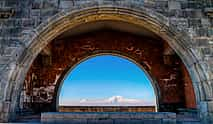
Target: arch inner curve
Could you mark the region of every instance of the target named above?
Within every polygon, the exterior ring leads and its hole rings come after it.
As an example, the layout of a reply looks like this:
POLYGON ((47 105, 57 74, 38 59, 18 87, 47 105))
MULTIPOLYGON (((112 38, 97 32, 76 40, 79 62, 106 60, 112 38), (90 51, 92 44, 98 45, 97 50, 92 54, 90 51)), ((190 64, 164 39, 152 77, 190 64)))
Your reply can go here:
POLYGON ((24 103, 24 108, 34 108, 34 111, 56 111, 58 103, 57 102, 58 92, 61 82, 69 69, 77 63, 81 62, 84 58, 103 53, 112 53, 125 56, 132 59, 146 71, 155 82, 151 83, 155 85, 158 98, 158 111, 171 111, 176 112, 180 109, 185 108, 196 108, 195 97, 191 80, 185 67, 181 60, 172 48, 162 39, 158 37, 154 37, 153 35, 148 33, 143 35, 127 31, 121 31, 105 27, 99 28, 89 32, 84 30, 80 33, 67 35, 71 32, 66 32, 46 46, 34 61, 25 80, 25 85, 23 93, 27 96, 23 103, 24 103), (189 96, 192 100, 187 99, 189 96), (31 91, 34 91, 33 95, 31 91))
MULTIPOLYGON (((84 59, 73 68, 70 69, 66 75, 58 91, 59 95, 58 101, 59 111, 70 111, 76 109, 80 111, 79 106, 93 106, 93 107, 97 106, 101 107, 112 106, 116 109, 116 107, 122 107, 126 106, 128 109, 138 108, 138 112, 141 111, 153 111, 157 110, 157 94, 158 96, 157 89, 150 76, 143 69, 139 64, 137 64, 132 60, 126 57, 120 55, 110 54, 105 53, 101 55, 95 55, 86 59, 84 59)), ((133 110, 126 110, 131 111, 133 110)))

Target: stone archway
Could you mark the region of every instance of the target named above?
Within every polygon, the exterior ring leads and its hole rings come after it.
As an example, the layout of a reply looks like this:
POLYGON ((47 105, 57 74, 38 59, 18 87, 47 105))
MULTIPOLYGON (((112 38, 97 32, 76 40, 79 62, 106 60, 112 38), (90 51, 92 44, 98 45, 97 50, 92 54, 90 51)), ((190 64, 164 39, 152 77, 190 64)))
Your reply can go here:
MULTIPOLYGON (((185 69, 181 69, 183 64, 179 58, 169 46, 162 39, 158 39, 159 37, 154 38, 131 34, 131 33, 112 30, 100 29, 102 30, 92 31, 91 29, 89 33, 82 33, 76 36, 71 36, 66 37, 66 35, 60 37, 54 40, 47 45, 33 62, 25 80, 25 90, 28 95, 25 95, 33 98, 28 101, 34 101, 33 103, 29 103, 35 111, 39 110, 44 111, 54 111, 55 105, 54 101, 54 96, 57 96, 58 88, 61 84, 61 78, 63 78, 65 73, 77 63, 78 63, 85 58, 98 54, 110 53, 125 56, 132 59, 139 65, 143 67, 145 71, 149 73, 153 80, 157 80, 153 84, 156 90, 156 95, 161 99, 158 99, 159 107, 159 111, 177 111, 178 108, 183 108, 187 106, 191 108, 195 108, 195 100, 191 81, 183 80, 184 78, 188 77, 187 72, 185 69), (189 101, 187 102, 182 99, 189 94, 190 94, 192 105, 189 105, 189 101), (184 85, 189 85, 188 91, 188 93, 184 95, 182 90, 178 90, 181 89, 186 90, 184 85), (45 90, 44 86, 49 87, 45 90), (43 93, 43 96, 38 95, 43 93), (48 107, 53 105, 53 108, 48 107), (53 58, 50 61, 49 58, 53 58), (189 91, 193 91, 191 94, 189 91), (48 101, 44 100, 48 98, 48 101)), ((104 24, 109 24, 109 22, 105 22, 104 24)), ((117 26, 120 23, 116 22, 117 26)), ((96 27, 98 24, 96 21, 96 27)), ((70 32, 67 34, 71 35, 70 32)))
MULTIPOLYGON (((176 52, 182 60, 186 67, 192 79, 197 102, 199 107, 201 101, 205 101, 208 97, 207 93, 202 90, 202 81, 208 81, 208 77, 202 68, 202 64, 199 63, 199 56, 195 56, 193 48, 191 46, 190 38, 185 34, 176 30, 173 26, 169 24, 166 18, 152 11, 142 8, 133 9, 129 6, 123 5, 112 5, 112 7, 106 6, 97 6, 82 8, 77 8, 74 10, 60 13, 41 25, 33 32, 31 37, 25 41, 26 45, 26 49, 23 51, 11 76, 8 84, 7 89, 4 95, 6 101, 9 101, 8 113, 7 114, 11 120, 16 110, 17 99, 23 85, 24 79, 32 63, 36 57, 47 44, 62 33, 75 27, 82 24, 95 21, 113 20, 117 21, 121 21, 133 24, 147 29, 153 32, 159 36, 167 42, 176 52), (200 97, 203 93, 205 97, 200 97)), ((200 107, 200 111, 205 113, 206 111, 201 109, 200 107)))

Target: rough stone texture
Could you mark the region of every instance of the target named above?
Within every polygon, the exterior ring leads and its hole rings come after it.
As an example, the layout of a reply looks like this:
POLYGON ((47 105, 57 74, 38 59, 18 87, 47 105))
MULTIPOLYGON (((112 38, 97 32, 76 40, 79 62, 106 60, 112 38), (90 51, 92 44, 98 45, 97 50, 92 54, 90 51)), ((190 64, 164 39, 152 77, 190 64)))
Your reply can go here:
MULTIPOLYGON (((196 59, 196 63, 193 58, 187 58, 190 60, 183 60, 186 65, 186 61, 192 60, 192 64, 187 64, 187 69, 189 72, 192 79, 197 101, 197 106, 200 112, 200 116, 205 120, 205 117, 212 118, 210 110, 212 106, 207 103, 213 101, 213 8, 213 4, 212 0, 123 0, 57 0, 1 0, 0 3, 0 66, 0 103, 11 103, 11 107, 7 112, 0 112, 0 121, 8 121, 9 118, 8 113, 14 113, 14 109, 16 105, 16 100, 17 98, 12 95, 14 93, 18 95, 15 91, 19 90, 19 95, 22 88, 18 84, 16 78, 20 76, 25 77, 25 73, 20 73, 18 72, 28 66, 18 62, 20 61, 26 52, 22 51, 27 51, 33 54, 35 49, 40 49, 36 48, 31 49, 28 45, 31 43, 32 39, 41 33, 39 29, 45 28, 50 18, 56 19, 69 11, 76 10, 83 8, 101 5, 114 6, 126 6, 133 9, 144 11, 142 7, 150 9, 149 14, 162 19, 162 22, 167 22, 166 19, 170 20, 166 24, 172 29, 176 29, 180 32, 185 32, 190 39, 184 41, 183 46, 189 49, 196 59), (159 16, 159 14, 153 14, 156 12, 161 14, 164 16, 159 16), (207 110, 203 110, 203 108, 207 108, 207 110)), ((185 53, 178 51, 178 55, 185 55, 185 53)), ((180 33, 182 38, 186 38, 184 34, 180 33)), ((20 82, 23 82, 24 78, 20 78, 20 82)), ((41 40, 46 38, 38 37, 41 40)), ((163 32, 164 29, 160 30, 163 32)), ((0 108, 1 111, 4 109, 0 108)), ((185 57, 180 56, 181 58, 185 57)))
POLYGON ((174 113, 130 113, 132 112, 126 113, 111 113, 107 112, 103 113, 97 113, 93 112, 89 113, 61 113, 54 112, 50 113, 42 113, 41 116, 41 122, 44 123, 50 124, 53 123, 72 123, 91 124, 135 124, 153 124, 151 123, 160 124, 176 124, 176 114, 174 113))

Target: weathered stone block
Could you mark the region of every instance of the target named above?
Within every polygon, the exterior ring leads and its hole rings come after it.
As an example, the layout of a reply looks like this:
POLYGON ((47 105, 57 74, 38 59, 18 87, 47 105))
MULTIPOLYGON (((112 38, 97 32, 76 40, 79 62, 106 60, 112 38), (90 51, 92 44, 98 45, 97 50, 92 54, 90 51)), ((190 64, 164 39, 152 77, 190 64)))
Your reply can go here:
POLYGON ((7 122, 7 114, 3 112, 0 114, 0 117, 2 121, 0 122, 7 122))
POLYGON ((115 119, 114 122, 114 124, 145 124, 143 123, 144 121, 144 120, 130 119, 115 119))
POLYGON ((201 111, 201 113, 206 113, 208 110, 207 102, 204 101, 199 103, 199 107, 201 111))
POLYGON ((190 19, 188 20, 189 22, 189 26, 192 27, 201 27, 201 20, 199 19, 190 19))
POLYGON ((213 35, 213 28, 212 27, 208 27, 208 37, 212 37, 213 35))
POLYGON ((207 102, 208 110, 209 112, 213 113, 213 101, 209 101, 207 102))
POLYGON ((0 113, 3 112, 3 101, 0 101, 0 113))
POLYGON ((44 18, 49 18, 51 16, 55 15, 57 13, 57 9, 53 8, 49 8, 45 9, 41 9, 41 17, 43 18, 46 17, 44 18))
POLYGON ((93 119, 88 119, 87 122, 87 124, 113 124, 113 120, 111 119, 102 119, 104 120, 100 119, 97 120, 93 119))
POLYGON ((178 29, 183 30, 188 28, 189 27, 188 20, 189 19, 181 18, 170 18, 170 23, 176 26, 177 26, 178 29))
POLYGON ((147 120, 149 119, 144 119, 142 122, 145 124, 163 124, 161 119, 153 119, 147 120))
POLYGON ((202 4, 203 6, 203 1, 197 0, 199 1, 195 0, 188 0, 188 7, 186 8, 199 9, 203 7, 202 4))
POLYGON ((59 8, 66 9, 70 8, 74 6, 74 1, 70 0, 60 0, 60 3, 59 8))
MULTIPOLYGON (((4 79, 0 79, 0 92, 1 90, 0 96, 0 108, 2 112, 2 106, 3 106, 1 102, 3 102, 1 100, 3 100, 5 87, 6 85, 5 81, 3 81, 4 79)), ((0 77, 1 78, 1 75, 0 77)))
POLYGON ((146 113, 142 114, 138 114, 136 113, 131 115, 131 119, 142 119, 143 118, 144 119, 149 118, 153 118, 154 115, 150 114, 152 113, 148 113, 144 114, 146 113))
POLYGON ((90 119, 94 119, 100 117, 101 118, 105 118, 101 115, 96 114, 98 113, 90 113, 92 114, 87 113, 83 116, 82 116, 81 112, 80 114, 78 114, 77 113, 76 118, 81 118, 90 119))
POLYGON ((176 113, 166 113, 165 111, 164 116, 164 118, 172 119, 176 119, 177 115, 176 117, 176 113))
POLYGON ((36 9, 34 10, 35 9, 31 10, 31 16, 37 17, 37 21, 38 20, 40 19, 41 11, 40 9, 36 9))
POLYGON ((165 124, 176 124, 176 119, 162 119, 162 122, 160 123, 165 124))
POLYGON ((180 2, 176 1, 170 1, 169 0, 168 5, 169 10, 172 10, 177 9, 177 10, 181 9, 181 5, 180 2))
POLYGON ((213 88, 210 81, 205 81, 204 83, 203 81, 203 86, 205 93, 206 100, 213 100, 213 88))
MULTIPOLYGON (((178 10, 174 9, 169 11, 168 10, 167 15, 171 18, 178 18, 176 19, 183 17, 184 17, 184 12, 182 10, 178 10)), ((166 15, 166 12, 162 12, 165 13, 166 15)))
POLYGON ((3 112, 8 113, 10 110, 10 102, 3 102, 3 112))
POLYGON ((87 120, 85 119, 64 119, 62 123, 71 124, 87 124, 87 120))
POLYGON ((51 118, 58 120, 63 120, 64 118, 64 114, 62 113, 57 113, 52 115, 54 116, 51 118))
POLYGON ((13 8, 19 7, 20 3, 19 1, 10 0, 6 0, 4 4, 5 6, 10 7, 15 7, 13 8))
POLYGON ((32 4, 32 9, 41 9, 42 7, 42 1, 40 0, 35 0, 37 1, 33 1, 32 4))
POLYGON ((24 28, 29 27, 34 27, 35 25, 35 21, 32 17, 32 19, 23 19, 22 22, 21 26, 26 27, 24 28))
POLYGON ((42 121, 42 123, 47 124, 55 124, 56 121, 52 119, 46 119, 42 121))
POLYGON ((41 120, 45 120, 50 118, 54 118, 54 114, 44 113, 42 113, 41 116, 41 120))
POLYGON ((116 118, 123 119, 127 119, 131 118, 131 115, 129 114, 116 113, 114 114, 110 114, 109 117, 113 119, 116 118))
POLYGON ((197 28, 196 31, 196 36, 201 37, 207 37, 208 35, 208 28, 204 27, 199 27, 201 28, 197 28))
POLYGON ((206 18, 202 18, 201 20, 201 24, 206 27, 211 26, 210 20, 206 18))
POLYGON ((47 1, 42 1, 42 8, 57 8, 58 6, 59 1, 57 0, 45 0, 47 1))

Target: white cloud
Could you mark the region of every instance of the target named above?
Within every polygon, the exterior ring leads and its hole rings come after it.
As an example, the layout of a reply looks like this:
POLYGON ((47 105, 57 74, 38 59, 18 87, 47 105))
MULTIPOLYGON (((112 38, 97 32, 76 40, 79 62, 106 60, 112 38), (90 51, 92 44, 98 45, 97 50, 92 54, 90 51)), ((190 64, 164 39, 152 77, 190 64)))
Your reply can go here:
POLYGON ((75 100, 71 100, 65 99, 67 100, 61 100, 59 104, 59 105, 64 106, 151 106, 155 105, 155 101, 145 101, 138 99, 133 99, 125 98, 121 96, 112 96, 112 97, 105 99, 87 99, 75 100))

